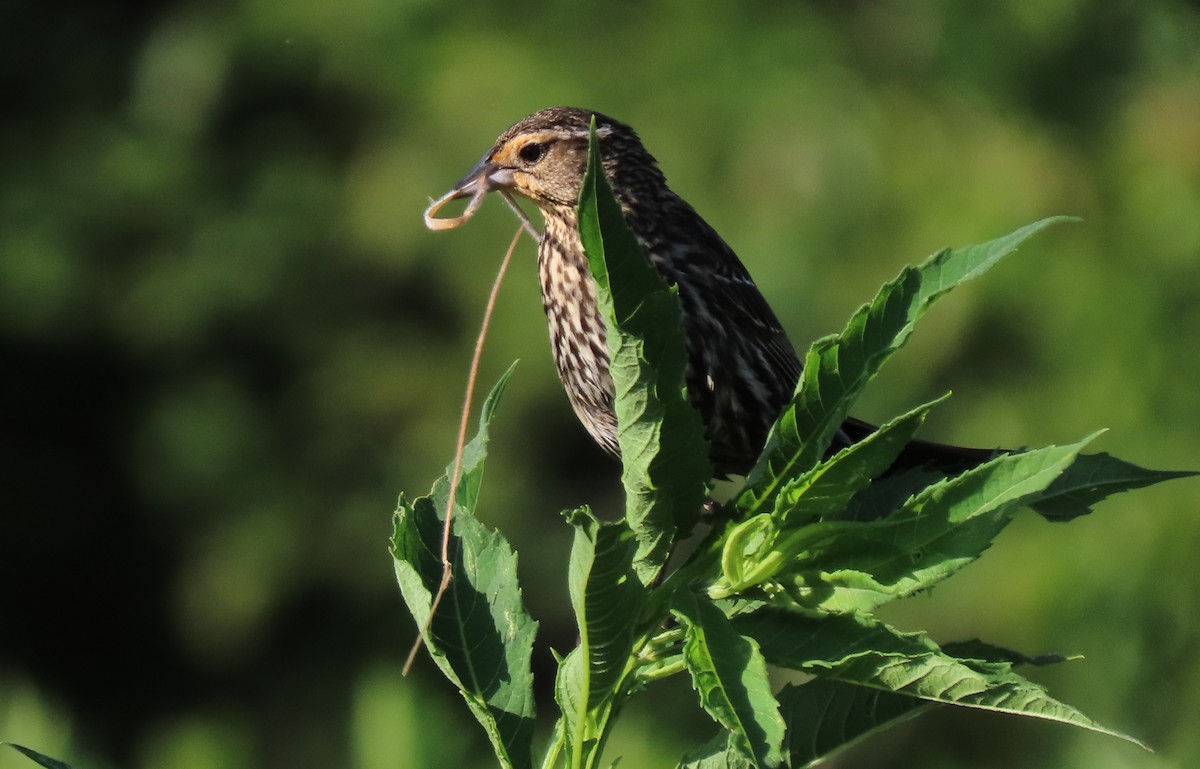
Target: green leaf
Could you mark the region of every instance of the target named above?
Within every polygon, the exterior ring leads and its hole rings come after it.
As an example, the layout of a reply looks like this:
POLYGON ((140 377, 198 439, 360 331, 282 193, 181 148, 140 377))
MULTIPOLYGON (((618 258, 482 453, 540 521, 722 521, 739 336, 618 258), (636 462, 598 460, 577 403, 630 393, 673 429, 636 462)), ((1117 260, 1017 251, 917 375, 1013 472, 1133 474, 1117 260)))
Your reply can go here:
POLYGON ((888 469, 913 437, 931 409, 947 398, 949 394, 922 405, 887 423, 861 441, 846 448, 802 475, 784 485, 775 502, 775 517, 783 524, 788 525, 826 518, 842 511, 855 495, 888 469))
POLYGON ((1031 506, 1035 511, 1052 521, 1066 521, 1091 512, 1091 506, 1113 494, 1147 486, 1167 480, 1196 476, 1195 471, 1160 471, 1145 469, 1104 453, 1090 455, 1081 455, 1031 506))
MULTIPOLYGON (((787 725, 785 752, 791 767, 809 766, 829 759, 871 735, 937 707, 936 703, 905 695, 824 678, 817 678, 798 686, 788 685, 778 695, 781 711, 787 725)), ((969 664, 1025 664, 1039 666, 1063 661, 1063 657, 1056 655, 1032 657, 978 641, 970 641, 943 645, 944 652, 969 664)))
POLYGON ((838 668, 836 675, 839 680, 875 686, 932 701, 1037 718, 1060 723, 1119 738, 1147 749, 1145 744, 1131 736, 1104 726, 1086 716, 1075 708, 1050 697, 1044 689, 1012 671, 979 670, 947 655, 933 653, 914 658, 888 658, 881 655, 866 655, 838 668))
POLYGON ((880 520, 895 512, 909 498, 923 489, 944 479, 946 474, 921 468, 915 468, 879 478, 855 495, 841 514, 837 516, 837 520, 865 522, 880 520))
POLYGON ((781 531, 771 516, 762 513, 736 525, 726 539, 722 556, 722 578, 708 587, 710 597, 726 598, 767 582, 784 587, 795 601, 808 608, 832 612, 869 611, 890 600, 924 590, 981 555, 1022 505, 1037 497, 1074 459, 1090 438, 1068 447, 1050 447, 1018 454, 1003 455, 958 476, 932 484, 907 499, 896 512, 879 521, 824 521, 781 531))
POLYGON ((935 301, 957 285, 978 276, 1041 229, 1069 218, 1054 217, 1031 224, 1003 237, 983 244, 940 251, 918 268, 905 268, 897 278, 883 287, 872 302, 858 309, 841 334, 816 341, 806 355, 804 370, 792 403, 784 410, 769 435, 762 455, 748 476, 746 489, 738 498, 737 507, 744 518, 768 507, 785 482, 811 469, 822 457, 859 394, 888 358, 906 342, 916 322, 935 301))
POLYGON ((1010 661, 963 660, 953 657, 921 633, 901 633, 872 618, 861 615, 808 616, 766 609, 735 619, 733 628, 758 642, 763 655, 769 662, 837 681, 918 698, 929 701, 1028 716, 1062 723, 1121 738, 1144 747, 1138 740, 1098 724, 1074 708, 1050 697, 1044 689, 1014 672, 1010 661))
POLYGON ((954 642, 942 644, 942 650, 948 654, 963 661, 967 664, 989 665, 1000 664, 1039 667, 1066 662, 1068 658, 1058 654, 1047 654, 1031 656, 973 638, 973 640, 954 642))
POLYGON ((787 725, 787 735, 784 747, 788 765, 796 768, 810 766, 833 757, 873 734, 912 718, 935 707, 934 703, 901 694, 858 686, 824 678, 818 678, 799 685, 786 685, 778 695, 782 714, 787 725))
POLYGON ((734 739, 731 733, 721 729, 715 736, 703 745, 685 755, 678 765, 679 769, 750 769, 755 765, 733 744, 734 739))
POLYGON ((634 235, 629 231, 602 171, 593 121, 588 163, 578 208, 578 230, 598 287, 598 301, 607 327, 607 342, 611 357, 610 373, 616 390, 615 407, 627 502, 626 518, 638 541, 636 569, 642 584, 650 584, 659 574, 677 534, 686 535, 697 521, 712 474, 701 416, 688 404, 683 391, 686 360, 680 308, 675 291, 668 288, 648 261, 634 235))
POLYGON ((709 602, 697 599, 690 593, 680 592, 672 611, 685 630, 684 660, 704 709, 730 733, 730 744, 758 767, 774 766, 779 762, 784 724, 771 691, 765 663, 755 642, 738 634, 721 610, 709 602))
POLYGON ((70 765, 62 761, 47 756, 31 749, 18 744, 5 742, 0 742, 0 745, 6 745, 21 753, 39 765, 48 769, 72 769, 70 765))
POLYGON ((616 703, 617 689, 630 665, 636 624, 646 594, 633 568, 636 542, 625 521, 600 523, 586 508, 568 513, 568 521, 576 528, 569 569, 570 597, 579 627, 580 643, 560 668, 556 691, 565 722, 565 735, 573 755, 577 750, 583 757, 582 765, 589 765, 587 755, 601 748, 606 723, 616 703))
POLYGON ((635 543, 632 533, 624 521, 600 523, 586 508, 569 513, 568 520, 576 529, 569 567, 569 590, 580 633, 580 645, 587 650, 589 661, 589 700, 596 701, 609 695, 619 683, 629 659, 636 625, 646 593, 633 570, 635 543))
POLYGON ((835 612, 868 611, 887 601, 925 590, 977 558, 1028 501, 1035 498, 1075 460, 1090 438, 1064 447, 1053 446, 1017 454, 1002 455, 963 474, 928 486, 913 496, 890 516, 880 521, 816 524, 806 557, 796 562, 795 597, 807 606, 835 612), (829 535, 823 539, 818 536, 823 529, 829 535))
POLYGON ((734 631, 757 642, 759 650, 770 664, 821 675, 864 655, 880 655, 890 657, 917 657, 940 651, 933 640, 921 633, 901 633, 868 615, 800 613, 765 606, 756 610, 735 616, 730 622, 734 631))
MULTIPOLYGON (((501 766, 519 769, 533 765, 531 745, 534 722, 531 656, 537 624, 524 608, 517 580, 517 557, 501 534, 488 529, 474 515, 486 454, 488 424, 510 373, 511 367, 485 401, 478 433, 465 449, 454 510, 449 559, 453 565, 451 582, 424 636, 425 646, 443 674, 456 685, 488 735, 501 766)), ((434 486, 431 494, 411 502, 401 495, 395 517, 392 550, 400 590, 419 628, 425 626, 435 594, 442 579, 441 544, 452 466, 434 486)))

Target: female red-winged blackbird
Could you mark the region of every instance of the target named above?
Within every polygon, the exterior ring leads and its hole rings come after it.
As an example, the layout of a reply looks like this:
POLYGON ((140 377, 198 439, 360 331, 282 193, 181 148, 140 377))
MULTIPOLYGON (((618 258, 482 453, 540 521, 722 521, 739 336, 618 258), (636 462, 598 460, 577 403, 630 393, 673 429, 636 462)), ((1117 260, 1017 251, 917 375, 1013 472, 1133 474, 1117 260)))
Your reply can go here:
MULTIPOLYGON (((590 121, 594 115, 603 168, 628 225, 665 281, 678 286, 688 356, 687 395, 705 422, 714 468, 719 475, 744 474, 753 465, 777 416, 792 396, 802 365, 779 322, 736 254, 692 207, 669 188, 658 165, 630 126, 589 110, 555 106, 530 115, 506 130, 479 162, 442 200, 479 195, 491 190, 511 190, 535 202, 546 220, 538 251, 538 272, 557 372, 578 417, 597 443, 615 456, 618 452, 606 330, 597 306, 597 288, 591 276, 576 227, 576 211, 586 164, 590 121)), ((896 462, 901 468, 928 464, 946 470, 961 470, 990 458, 995 452, 914 441, 896 462)), ((845 423, 837 440, 842 444, 863 438, 874 428, 853 418, 845 423)))

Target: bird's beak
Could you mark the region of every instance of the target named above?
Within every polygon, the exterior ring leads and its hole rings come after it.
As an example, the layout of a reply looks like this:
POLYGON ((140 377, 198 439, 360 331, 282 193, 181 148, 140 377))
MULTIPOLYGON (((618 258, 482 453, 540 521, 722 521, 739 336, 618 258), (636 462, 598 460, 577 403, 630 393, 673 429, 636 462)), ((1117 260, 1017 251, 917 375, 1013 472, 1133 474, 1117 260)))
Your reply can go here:
POLYGON ((513 186, 512 169, 501 167, 486 156, 445 194, 427 208, 424 215, 426 227, 436 230, 453 228, 462 224, 474 214, 486 194, 494 190, 508 189, 513 186), (436 217, 437 212, 446 204, 451 201, 468 197, 472 199, 460 217, 442 219, 436 217))
POLYGON ((465 197, 476 194, 478 189, 482 188, 484 193, 503 188, 510 188, 513 184, 512 169, 505 168, 492 161, 486 155, 452 188, 451 193, 457 198, 465 197))

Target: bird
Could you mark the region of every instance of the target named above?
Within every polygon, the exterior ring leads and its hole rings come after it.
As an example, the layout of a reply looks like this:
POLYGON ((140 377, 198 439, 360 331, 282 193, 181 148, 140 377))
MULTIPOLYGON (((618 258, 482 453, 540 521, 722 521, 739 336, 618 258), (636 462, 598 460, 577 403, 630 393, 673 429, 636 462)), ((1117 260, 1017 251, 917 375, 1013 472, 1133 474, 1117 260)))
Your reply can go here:
MULTIPOLYGON (((609 454, 619 457, 609 350, 597 292, 577 228, 577 207, 587 165, 590 128, 593 118, 602 168, 626 223, 659 275, 677 290, 687 358, 685 381, 687 399, 701 414, 715 477, 744 476, 753 467, 779 414, 792 399, 803 366, 780 321, 736 253, 704 218, 668 186, 664 173, 632 127, 596 111, 574 107, 550 107, 526 116, 504 131, 480 160, 441 200, 472 197, 472 206, 487 192, 499 190, 531 200, 545 220, 537 251, 537 269, 556 371, 576 415, 593 440, 609 454)), ((920 467, 951 474, 976 466, 996 455, 997 450, 967 448, 914 439, 900 454, 889 472, 920 467)), ((877 428, 852 416, 840 427, 832 451, 864 438, 877 428)))

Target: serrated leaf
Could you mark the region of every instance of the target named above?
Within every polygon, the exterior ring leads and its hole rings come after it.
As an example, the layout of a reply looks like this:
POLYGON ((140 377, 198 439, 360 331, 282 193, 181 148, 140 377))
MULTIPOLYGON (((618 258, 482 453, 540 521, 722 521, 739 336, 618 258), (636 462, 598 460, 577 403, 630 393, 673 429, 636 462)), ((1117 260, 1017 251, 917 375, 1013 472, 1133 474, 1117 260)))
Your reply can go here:
POLYGON ((685 591, 678 596, 672 611, 685 630, 684 659, 703 708, 730 733, 730 744, 758 767, 772 767, 779 763, 784 724, 771 691, 765 663, 755 642, 739 634, 722 611, 707 601, 698 600, 685 591))
POLYGON ((834 669, 864 655, 879 655, 891 657, 917 657, 939 651, 935 641, 920 633, 902 633, 869 616, 848 614, 830 615, 791 612, 769 606, 735 616, 731 621, 734 631, 757 642, 759 650, 770 664, 817 674, 834 669))
POLYGON ((26 747, 18 744, 5 742, 0 742, 0 746, 8 746, 21 753, 34 762, 47 769, 73 769, 70 765, 62 761, 50 757, 26 747))
POLYGON ((579 628, 580 643, 560 668, 556 691, 565 722, 565 734, 572 751, 577 751, 585 758, 597 746, 596 738, 605 732, 604 724, 614 705, 614 695, 630 663, 636 623, 646 594, 632 566, 637 543, 625 521, 599 523, 586 508, 568 513, 568 521, 576 528, 569 568, 569 585, 571 601, 579 628))
POLYGON ((874 619, 860 615, 807 616, 766 609, 734 620, 736 630, 758 641, 762 654, 769 662, 841 682, 916 697, 928 701, 996 711, 1054 721, 1121 738, 1145 748, 1137 739, 1103 726, 1073 708, 1049 696, 1044 689, 1014 672, 1009 661, 960 660, 945 652, 923 633, 901 633, 874 619))
POLYGON ((683 757, 678 765, 678 769, 750 769, 755 765, 739 749, 732 744, 733 738, 729 732, 721 730, 716 735, 703 745, 689 752, 683 757))
POLYGON ((1069 659, 1059 654, 1028 655, 977 639, 942 644, 943 651, 967 664, 1021 666, 1040 667, 1064 662, 1069 659))
POLYGON ((681 315, 675 292, 667 287, 645 256, 635 236, 628 229, 602 170, 593 120, 587 168, 577 212, 579 232, 590 267, 598 285, 598 300, 607 330, 607 342, 611 358, 610 371, 616 391, 615 407, 627 503, 626 518, 638 541, 636 570, 642 583, 648 585, 659 575, 677 533, 688 534, 698 518, 712 473, 701 417, 688 403, 683 392, 686 361, 681 315))
POLYGON ((809 350, 795 397, 776 422, 769 435, 762 455, 748 476, 746 490, 739 496, 737 506, 743 518, 769 507, 783 484, 814 466, 823 456, 859 394, 887 359, 907 341, 915 323, 936 300, 958 284, 977 277, 1034 234, 1055 222, 1066 221, 1067 217, 1054 217, 1028 225, 1004 237, 982 244, 938 252, 918 268, 907 268, 894 280, 883 287, 872 302, 858 309, 841 334, 816 341, 809 350))
POLYGON ((855 495, 888 469, 913 437, 931 409, 947 398, 949 394, 924 404, 889 422, 859 442, 847 447, 802 475, 784 484, 775 502, 774 516, 783 525, 823 519, 841 512, 855 495))
POLYGON ((876 480, 853 497, 837 520, 865 522, 879 520, 886 517, 894 512, 915 493, 944 479, 946 474, 921 468, 915 468, 887 476, 876 480))
MULTIPOLYGON (((445 676, 458 687, 471 710, 488 735, 501 766, 519 769, 531 766, 534 711, 531 664, 532 647, 537 625, 524 607, 517 579, 517 557, 502 535, 485 527, 474 515, 486 454, 488 424, 510 372, 510 368, 485 401, 478 433, 465 449, 454 512, 449 557, 453 567, 451 582, 423 638, 428 652, 445 676)), ((411 502, 401 495, 395 517, 392 550, 398 583, 406 603, 419 628, 425 626, 434 596, 442 579, 441 544, 452 466, 428 495, 411 502)))
MULTIPOLYGON (((817 678, 800 685, 788 685, 777 695, 786 725, 785 753, 789 765, 796 768, 816 765, 835 756, 869 736, 937 707, 938 703, 905 695, 824 678, 817 678)), ((1060 655, 1029 656, 976 640, 942 645, 943 651, 969 665, 1005 665, 1022 664, 1038 666, 1064 661, 1060 655)))
POLYGON ((797 566, 797 589, 810 592, 796 597, 807 606, 836 612, 869 611, 887 601, 925 590, 980 556, 1025 503, 1036 497, 1075 460, 1090 438, 1064 447, 1053 446, 1017 454, 1002 455, 963 474, 934 484, 913 495, 895 513, 880 521, 819 523, 835 535, 811 545, 808 557, 797 566))
POLYGON ((870 736, 936 707, 935 703, 904 695, 817 677, 801 685, 786 685, 778 695, 782 714, 788 727, 784 748, 788 766, 796 768, 814 766, 835 756, 870 736))
POLYGON ((1131 736, 1104 726, 1086 716, 1075 708, 1049 696, 1043 687, 1033 683, 1013 671, 982 671, 944 654, 931 654, 915 658, 888 659, 877 655, 867 655, 840 667, 835 674, 839 680, 875 686, 932 701, 1037 718, 1060 723, 1119 738, 1147 749, 1145 744, 1131 736))
POLYGON ((929 588, 979 556, 1024 504, 1035 498, 1073 461, 1090 438, 1068 447, 1053 447, 1000 456, 961 475, 932 484, 907 499, 894 513, 878 521, 835 520, 813 523, 793 529, 780 529, 771 516, 762 513, 736 525, 726 538, 722 554, 722 578, 708 587, 710 597, 725 598, 767 582, 785 588, 793 600, 808 608, 833 612, 870 611, 884 602, 929 588))
POLYGON ((635 627, 646 593, 638 581, 632 566, 636 542, 625 521, 599 522, 586 508, 571 512, 567 520, 576 528, 569 566, 569 582, 570 596, 580 630, 580 645, 586 649, 589 662, 589 700, 596 701, 609 695, 619 682, 631 652, 635 627))
POLYGON ((562 713, 555 728, 562 730, 564 745, 568 747, 568 755, 580 755, 580 765, 589 766, 588 758, 597 750, 599 735, 597 730, 590 729, 588 691, 588 668, 585 650, 579 645, 559 661, 555 685, 555 699, 562 713))
POLYGON ((1104 453, 1080 456, 1030 507, 1051 521, 1066 521, 1091 512, 1091 507, 1110 495, 1155 484, 1167 480, 1196 476, 1195 471, 1159 471, 1146 469, 1104 453))

